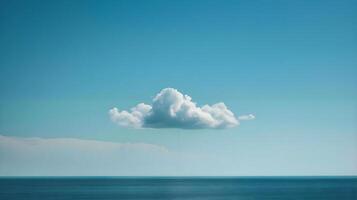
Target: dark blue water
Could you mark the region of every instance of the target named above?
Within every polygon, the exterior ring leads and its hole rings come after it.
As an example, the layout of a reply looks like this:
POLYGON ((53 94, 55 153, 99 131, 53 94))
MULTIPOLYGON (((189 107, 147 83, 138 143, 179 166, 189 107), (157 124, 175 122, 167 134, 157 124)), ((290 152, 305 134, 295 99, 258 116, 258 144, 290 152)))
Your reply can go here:
POLYGON ((85 200, 104 199, 109 200, 132 199, 173 199, 178 200, 197 199, 209 200, 213 199, 236 200, 269 200, 273 199, 312 200, 320 199, 327 200, 332 199, 345 200, 357 200, 357 177, 303 177, 297 178, 289 177, 281 178, 277 177, 261 178, 256 177, 244 178, 240 177, 224 178, 143 178, 136 177, 126 178, 121 177, 71 178, 63 178, 50 177, 46 178, 0 178, 0 200, 13 200, 24 199, 29 200, 64 199, 85 200))

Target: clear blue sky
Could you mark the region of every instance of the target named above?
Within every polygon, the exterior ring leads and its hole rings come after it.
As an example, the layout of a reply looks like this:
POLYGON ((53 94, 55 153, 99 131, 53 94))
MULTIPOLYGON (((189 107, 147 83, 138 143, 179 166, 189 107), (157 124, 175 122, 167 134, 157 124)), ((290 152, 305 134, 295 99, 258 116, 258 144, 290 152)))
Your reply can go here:
MULTIPOLYGON (((0 134, 5 136, 51 138, 72 138, 120 143, 145 143, 163 146, 178 156, 173 158, 176 168, 170 168, 165 160, 165 173, 160 173, 160 157, 154 170, 140 168, 132 172, 130 164, 106 174, 134 175, 139 171, 151 175, 357 175, 357 2, 320 0, 304 1, 46 1, 6 1, 0 1, 0 134), (115 106, 125 110, 141 102, 150 103, 155 94, 165 87, 173 87, 189 95, 200 105, 223 101, 236 115, 255 113, 256 120, 246 122, 237 127, 223 130, 138 129, 126 129, 111 122, 108 116, 108 110, 115 106), (191 160, 200 160, 191 167, 191 160)), ((9 164, 0 168, 1 175, 11 174, 10 168, 17 169, 19 162, 6 160, 9 164)), ((51 170, 49 166, 44 168, 52 175, 62 174, 51 170)), ((37 174, 24 168, 21 174, 37 174)), ((33 162, 48 163, 37 157, 33 162)), ((69 169, 68 174, 76 174, 75 169, 69 169)), ((130 152, 123 156, 130 157, 130 152)), ((66 162, 64 155, 62 162, 66 162)))

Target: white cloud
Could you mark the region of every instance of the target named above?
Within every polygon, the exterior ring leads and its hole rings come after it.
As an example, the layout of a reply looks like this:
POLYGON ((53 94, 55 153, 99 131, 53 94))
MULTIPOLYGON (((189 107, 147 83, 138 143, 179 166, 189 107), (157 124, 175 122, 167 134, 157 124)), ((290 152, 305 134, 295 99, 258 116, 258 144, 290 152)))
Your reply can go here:
MULTIPOLYGON (((112 121, 124 127, 141 128, 174 128, 189 129, 230 128, 239 125, 239 118, 237 119, 232 111, 229 110, 223 102, 218 103, 211 105, 205 105, 201 107, 197 106, 195 102, 193 102, 190 96, 182 94, 177 90, 173 88, 165 88, 159 92, 153 100, 152 105, 141 103, 131 109, 129 112, 124 110, 122 111, 115 107, 109 110, 109 114, 112 121)), ((254 115, 247 115, 252 119, 254 119, 254 115)), ((245 116, 241 119, 246 120, 245 116)))
POLYGON ((131 109, 131 112, 124 111, 120 111, 116 108, 111 109, 109 112, 112 121, 117 123, 122 126, 129 127, 139 128, 143 126, 145 124, 144 123, 143 119, 149 115, 149 113, 152 109, 152 107, 143 103, 141 103, 131 109))
POLYGON ((254 120, 256 118, 255 115, 251 114, 247 115, 243 115, 238 117, 239 120, 254 120))

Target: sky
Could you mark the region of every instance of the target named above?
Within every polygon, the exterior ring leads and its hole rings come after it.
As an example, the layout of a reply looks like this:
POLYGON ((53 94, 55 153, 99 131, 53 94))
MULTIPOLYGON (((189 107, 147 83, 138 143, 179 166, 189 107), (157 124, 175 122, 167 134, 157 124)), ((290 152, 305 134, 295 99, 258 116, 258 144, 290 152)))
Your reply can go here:
POLYGON ((327 175, 357 175, 357 2, 344 0, 280 1, 259 0, 255 1, 166 1, 162 0, 146 1, 17 1, 1 0, 0 8, 0 176, 23 175, 56 175, 161 176, 274 176, 327 175))

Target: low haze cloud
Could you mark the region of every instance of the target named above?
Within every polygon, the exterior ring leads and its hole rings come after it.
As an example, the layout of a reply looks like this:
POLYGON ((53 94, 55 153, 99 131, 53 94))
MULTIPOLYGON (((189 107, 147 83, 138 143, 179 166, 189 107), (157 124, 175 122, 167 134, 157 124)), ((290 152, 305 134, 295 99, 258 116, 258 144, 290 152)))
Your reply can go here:
MULTIPOLYGON (((183 94, 174 88, 165 88, 158 93, 153 100, 152 105, 141 103, 129 110, 131 111, 122 110, 122 111, 115 107, 110 109, 109 113, 111 120, 121 126, 135 128, 170 128, 193 129, 217 129, 230 128, 239 125, 239 117, 237 118, 232 111, 228 109, 226 105, 222 102, 211 105, 205 105, 201 107, 197 106, 195 102, 193 102, 191 97, 183 94)), ((248 117, 244 116, 242 120, 254 119, 254 115, 248 115, 248 117)))
POLYGON ((69 138, 43 138, 33 137, 31 138, 6 136, 0 135, 0 176, 5 175, 14 175, 18 176, 25 175, 31 175, 35 176, 42 175, 69 175, 73 176, 86 175, 144 175, 145 171, 154 174, 160 173, 158 165, 163 165, 168 166, 169 160, 173 154, 164 146, 146 143, 126 143, 92 140, 69 138))
POLYGON ((217 175, 222 173, 220 166, 229 166, 210 154, 198 154, 194 152, 179 152, 162 145, 139 142, 130 143, 122 142, 112 142, 106 141, 71 138, 61 138, 17 137, 0 135, 0 176, 173 176, 190 175, 194 174, 199 175, 207 175, 207 172, 215 172, 217 175))

